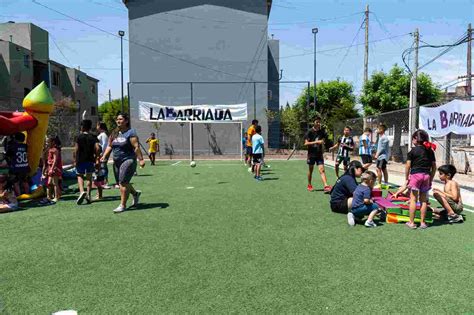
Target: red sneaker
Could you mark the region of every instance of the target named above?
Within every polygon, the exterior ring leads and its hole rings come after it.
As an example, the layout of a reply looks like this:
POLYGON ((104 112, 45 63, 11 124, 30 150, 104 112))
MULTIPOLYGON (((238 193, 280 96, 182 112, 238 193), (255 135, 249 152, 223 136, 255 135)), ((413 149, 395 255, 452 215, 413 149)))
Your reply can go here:
POLYGON ((324 192, 326 193, 330 193, 331 189, 332 191, 332 186, 328 185, 326 186, 324 186, 324 192))
POLYGON ((307 188, 307 190, 311 192, 312 190, 313 192, 313 186, 312 185, 308 185, 307 188))

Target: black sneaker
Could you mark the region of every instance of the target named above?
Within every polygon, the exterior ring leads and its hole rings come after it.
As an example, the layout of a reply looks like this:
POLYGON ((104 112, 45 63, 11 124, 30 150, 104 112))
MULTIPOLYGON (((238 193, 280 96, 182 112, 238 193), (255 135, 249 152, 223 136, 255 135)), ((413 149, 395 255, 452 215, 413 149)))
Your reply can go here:
POLYGON ((460 223, 464 221, 464 219, 461 215, 455 214, 456 215, 448 216, 448 219, 449 223, 460 223))

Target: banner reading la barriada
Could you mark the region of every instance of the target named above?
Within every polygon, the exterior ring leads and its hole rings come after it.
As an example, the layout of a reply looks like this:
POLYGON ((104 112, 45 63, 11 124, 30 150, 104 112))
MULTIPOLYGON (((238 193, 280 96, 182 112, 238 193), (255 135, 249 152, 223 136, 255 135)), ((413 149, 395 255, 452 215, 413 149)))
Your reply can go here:
POLYGON ((426 130, 431 137, 443 137, 451 132, 460 135, 474 135, 474 101, 454 100, 446 104, 438 107, 420 107, 419 124, 420 128, 426 130))
POLYGON ((247 121, 247 104, 219 105, 197 105, 175 106, 168 106, 152 103, 139 101, 139 119, 143 121, 164 122, 184 121, 211 123, 209 122, 218 123, 247 121))

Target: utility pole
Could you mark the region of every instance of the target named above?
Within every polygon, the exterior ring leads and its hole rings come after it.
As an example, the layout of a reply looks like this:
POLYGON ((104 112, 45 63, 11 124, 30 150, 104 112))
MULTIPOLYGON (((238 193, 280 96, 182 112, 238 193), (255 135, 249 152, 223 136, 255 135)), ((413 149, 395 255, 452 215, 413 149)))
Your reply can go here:
POLYGON ((365 49, 364 68, 364 86, 368 79, 368 68, 369 48, 369 5, 366 6, 365 15, 365 49))
POLYGON ((471 23, 469 23, 467 33, 468 38, 467 47, 467 90, 468 100, 472 100, 472 37, 473 35, 471 23))
POLYGON ((111 102, 112 101, 111 96, 111 91, 109 88, 108 94, 109 102, 111 102))
POLYGON ((313 83, 314 105, 314 109, 317 110, 317 103, 316 84, 316 71, 317 67, 316 48, 316 36, 318 32, 318 28, 314 28, 313 27, 312 32, 314 36, 314 70, 313 83))
POLYGON ((417 123, 417 81, 419 62, 418 64, 419 46, 419 31, 417 27, 414 34, 414 44, 415 50, 414 67, 411 78, 410 94, 409 113, 409 136, 411 136, 416 129, 417 123))

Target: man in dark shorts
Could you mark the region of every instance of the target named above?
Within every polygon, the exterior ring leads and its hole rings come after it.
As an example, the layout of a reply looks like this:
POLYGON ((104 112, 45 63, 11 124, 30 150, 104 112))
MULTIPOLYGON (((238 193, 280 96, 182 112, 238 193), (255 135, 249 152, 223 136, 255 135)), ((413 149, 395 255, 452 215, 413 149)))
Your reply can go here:
POLYGON ((251 172, 254 170, 252 164, 252 138, 256 133, 256 128, 258 124, 258 120, 253 119, 252 122, 251 126, 248 128, 247 133, 246 152, 248 159, 249 172, 251 172))
POLYGON ((307 177, 308 179, 308 185, 307 187, 308 191, 313 191, 313 187, 311 183, 314 166, 316 164, 318 167, 321 178, 324 185, 324 192, 329 193, 331 190, 331 186, 328 185, 327 180, 325 173, 323 152, 324 148, 324 144, 328 137, 326 132, 321 128, 321 118, 317 117, 314 122, 313 127, 306 133, 304 145, 308 147, 307 163, 309 168, 307 177))
POLYGON ((100 147, 99 142, 96 136, 90 134, 92 124, 92 120, 83 120, 81 124, 81 133, 76 140, 74 152, 74 162, 76 169, 78 183, 80 194, 77 200, 78 205, 82 204, 85 199, 90 204, 91 202, 92 175, 95 170, 95 165, 100 155, 100 147), (87 183, 86 193, 84 190, 84 179, 87 183))

